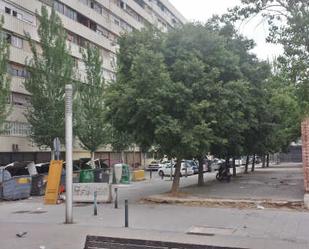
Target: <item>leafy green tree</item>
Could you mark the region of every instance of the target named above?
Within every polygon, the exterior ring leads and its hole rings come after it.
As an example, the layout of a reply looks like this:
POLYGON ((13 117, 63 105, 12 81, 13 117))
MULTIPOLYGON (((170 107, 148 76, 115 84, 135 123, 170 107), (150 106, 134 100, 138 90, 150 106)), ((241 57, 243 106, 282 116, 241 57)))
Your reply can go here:
POLYGON ((121 153, 121 159, 122 163, 125 163, 125 156, 124 152, 125 150, 131 148, 129 147, 133 144, 133 140, 131 136, 125 132, 121 131, 118 131, 115 127, 111 126, 110 130, 110 143, 114 151, 121 153))
POLYGON ((132 134, 134 141, 143 148, 148 148, 154 145, 169 158, 177 158, 174 181, 170 192, 177 193, 179 186, 181 160, 192 155, 196 145, 194 133, 205 134, 200 130, 205 130, 206 126, 194 127, 192 124, 192 111, 194 107, 191 105, 193 97, 191 89, 186 86, 185 82, 171 80, 170 75, 165 65, 164 48, 164 40, 161 33, 153 29, 137 31, 120 37, 120 50, 118 58, 118 63, 119 69, 117 73, 117 80, 116 84, 111 85, 109 96, 109 105, 110 111, 117 129, 132 134))
POLYGON ((260 15, 268 22, 270 32, 267 41, 278 44, 282 44, 284 49, 284 55, 279 58, 280 66, 287 74, 291 83, 295 88, 301 108, 301 110, 304 115, 308 115, 309 111, 309 75, 308 71, 309 63, 309 31, 308 27, 309 19, 309 6, 307 1, 299 0, 242 0, 242 5, 235 8, 229 15, 230 19, 234 21, 241 19, 245 19, 260 15))
POLYGON ((59 137, 63 142, 64 138, 64 117, 65 113, 64 106, 65 84, 72 83, 73 73, 73 62, 66 44, 67 35, 63 27, 60 19, 53 8, 49 16, 47 9, 43 6, 41 10, 41 15, 38 15, 39 22, 38 33, 40 40, 40 45, 41 49, 37 49, 37 43, 27 34, 27 39, 31 47, 32 54, 32 58, 26 60, 27 70, 30 75, 25 82, 25 88, 32 96, 30 101, 31 105, 26 114, 26 118, 31 126, 31 132, 30 136, 37 145, 52 148, 54 138, 59 137))
POLYGON ((83 51, 83 62, 85 66, 85 75, 84 83, 80 83, 76 104, 78 108, 76 108, 76 133, 83 147, 91 152, 91 159, 93 163, 95 151, 102 146, 108 144, 109 140, 110 129, 109 124, 105 121, 106 109, 104 97, 106 85, 103 77, 102 60, 99 49, 88 45, 86 51, 83 51))
POLYGON ((8 107, 8 100, 10 92, 10 79, 7 73, 8 62, 9 54, 9 46, 7 42, 6 34, 4 33, 2 28, 3 26, 3 17, 1 18, 0 27, 0 79, 0 133, 2 129, 2 127, 9 112, 8 107))

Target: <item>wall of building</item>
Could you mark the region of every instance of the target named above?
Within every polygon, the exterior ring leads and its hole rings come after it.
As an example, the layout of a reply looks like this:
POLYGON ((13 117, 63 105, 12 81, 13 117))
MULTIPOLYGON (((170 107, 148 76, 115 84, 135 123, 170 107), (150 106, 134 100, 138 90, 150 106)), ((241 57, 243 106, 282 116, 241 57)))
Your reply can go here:
MULTIPOLYGON (((32 158, 37 162, 48 159, 49 151, 37 147, 28 137, 30 129, 24 114, 29 106, 29 98, 31 97, 24 87, 23 82, 28 75, 24 68, 25 60, 32 57, 30 47, 25 38, 25 33, 29 34, 33 40, 37 42, 37 47, 40 51, 39 40, 37 29, 39 24, 36 14, 40 12, 41 6, 54 7, 59 15, 68 34, 68 45, 70 49, 78 70, 78 74, 83 80, 84 72, 80 50, 88 41, 101 50, 103 58, 103 70, 105 79, 109 81, 115 79, 116 58, 116 52, 118 48, 116 41, 117 37, 123 33, 136 29, 140 29, 147 24, 155 25, 164 31, 186 21, 182 15, 166 0, 49 0, 0 0, 0 15, 4 15, 4 29, 7 33, 11 44, 10 49, 10 63, 8 72, 11 76, 11 94, 8 104, 12 110, 8 116, 4 134, 0 134, 0 164, 12 160, 32 158), (80 17, 85 18, 86 23, 81 23, 80 17)), ((74 158, 89 157, 89 152, 82 150, 77 140, 74 145, 74 158)), ((112 152, 110 146, 99 149, 99 153, 107 153, 116 159, 119 155, 112 152)), ((140 156, 127 153, 127 159, 129 163, 140 162, 140 156)))
POLYGON ((302 156, 304 172, 304 182, 305 190, 308 194, 309 192, 309 117, 302 122, 302 156))

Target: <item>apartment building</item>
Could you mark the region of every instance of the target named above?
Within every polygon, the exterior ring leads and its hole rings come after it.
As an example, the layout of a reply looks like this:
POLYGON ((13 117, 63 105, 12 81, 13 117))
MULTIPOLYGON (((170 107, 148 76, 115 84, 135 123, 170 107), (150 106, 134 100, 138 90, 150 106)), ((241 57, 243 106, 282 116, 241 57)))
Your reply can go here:
MULTIPOLYGON (((25 69, 25 58, 31 58, 30 47, 24 36, 25 32, 29 33, 33 39, 39 43, 39 38, 37 32, 38 23, 36 14, 40 12, 41 6, 45 5, 56 10, 59 15, 68 34, 67 41, 71 49, 71 54, 74 59, 76 67, 82 76, 83 72, 82 56, 80 52, 80 47, 85 47, 88 42, 100 48, 103 59, 103 77, 108 81, 115 79, 115 72, 117 44, 117 38, 124 32, 129 32, 135 29, 140 29, 146 25, 154 25, 165 31, 186 22, 185 18, 180 14, 168 0, 25 0, 0 0, 0 15, 4 16, 4 27, 10 46, 10 59, 8 72, 11 77, 11 92, 8 103, 11 107, 11 112, 5 124, 5 133, 0 135, 0 165, 13 161, 22 160, 34 160, 38 162, 49 160, 50 153, 42 148, 38 148, 28 137, 30 129, 24 114, 29 104, 30 95, 24 88, 23 82, 29 75, 25 69)), ((102 148, 98 155, 103 158, 116 159, 118 155, 111 152, 111 148, 102 148)), ((88 157, 89 153, 84 151, 75 143, 74 148, 74 157, 88 157)), ((128 161, 141 161, 140 154, 127 153, 128 161)))

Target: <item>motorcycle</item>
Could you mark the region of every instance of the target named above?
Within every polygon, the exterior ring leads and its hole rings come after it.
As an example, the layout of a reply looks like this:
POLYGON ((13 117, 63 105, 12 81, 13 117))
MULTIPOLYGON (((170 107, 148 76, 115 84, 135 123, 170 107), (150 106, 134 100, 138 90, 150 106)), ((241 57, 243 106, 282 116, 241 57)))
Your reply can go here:
POLYGON ((232 176, 229 169, 229 165, 226 165, 225 163, 221 163, 223 164, 220 164, 220 166, 218 170, 218 173, 216 175, 216 179, 221 182, 221 181, 226 180, 228 182, 230 182, 231 176, 232 176))

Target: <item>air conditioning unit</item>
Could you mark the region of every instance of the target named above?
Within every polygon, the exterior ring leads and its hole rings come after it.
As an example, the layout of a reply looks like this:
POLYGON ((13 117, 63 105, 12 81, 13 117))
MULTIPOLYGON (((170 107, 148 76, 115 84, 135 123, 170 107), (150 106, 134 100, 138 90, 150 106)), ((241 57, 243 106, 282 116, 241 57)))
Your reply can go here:
POLYGON ((12 151, 14 152, 18 152, 19 148, 18 149, 18 144, 12 144, 12 151))

